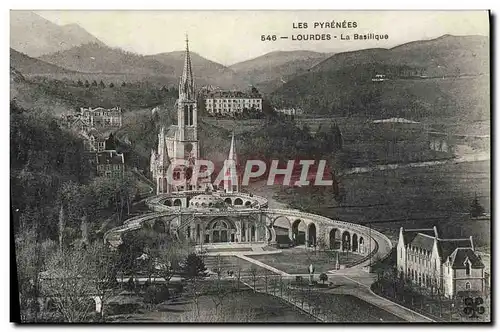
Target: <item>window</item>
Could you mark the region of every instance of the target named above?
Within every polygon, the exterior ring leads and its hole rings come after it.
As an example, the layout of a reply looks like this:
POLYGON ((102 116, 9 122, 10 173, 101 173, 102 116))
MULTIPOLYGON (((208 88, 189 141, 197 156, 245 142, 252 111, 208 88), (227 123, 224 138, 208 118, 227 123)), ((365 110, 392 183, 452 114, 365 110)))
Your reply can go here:
POLYGON ((466 290, 470 290, 471 289, 471 285, 470 282, 466 282, 465 287, 466 290))
POLYGON ((467 261, 465 264, 466 271, 466 275, 469 276, 471 272, 471 269, 470 262, 467 261))

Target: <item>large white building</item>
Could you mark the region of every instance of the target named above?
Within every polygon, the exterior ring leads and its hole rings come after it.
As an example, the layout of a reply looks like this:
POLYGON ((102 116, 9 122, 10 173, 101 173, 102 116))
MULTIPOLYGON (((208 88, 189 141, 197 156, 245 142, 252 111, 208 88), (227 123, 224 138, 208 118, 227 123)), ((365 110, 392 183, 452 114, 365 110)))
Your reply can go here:
POLYGON ((243 113, 244 111, 253 109, 257 111, 262 111, 262 97, 258 94, 248 94, 237 91, 217 91, 209 94, 205 100, 205 108, 207 112, 213 115, 232 116, 243 113))
POLYGON ((109 109, 98 107, 93 109, 89 107, 90 108, 82 108, 80 109, 82 119, 86 120, 90 127, 97 127, 95 128, 103 127, 107 128, 114 127, 122 127, 122 110, 117 107, 109 109))
MULTIPOLYGON (((151 150, 150 169, 157 188, 157 194, 164 193, 205 190, 209 185, 209 179, 200 180, 196 183, 192 183, 191 179, 196 160, 200 157, 198 134, 197 107, 197 101, 188 44, 186 39, 186 49, 183 73, 180 79, 179 88, 179 97, 177 101, 177 124, 169 126, 168 130, 162 127, 158 137, 158 147, 156 151, 151 150), (169 168, 172 164, 170 179, 175 181, 176 184, 169 182, 169 168)), ((224 188, 226 192, 238 192, 238 175, 230 173, 228 178, 235 179, 232 181, 225 181, 224 188)), ((228 169, 232 171, 235 169, 229 166, 236 164, 236 153, 234 145, 234 135, 233 137, 230 149, 230 154, 227 160, 228 169)))
POLYGON ((423 288, 431 291, 435 294, 439 293, 448 298, 453 298, 462 294, 475 293, 484 294, 486 289, 484 270, 485 266, 475 251, 472 237, 461 239, 446 239, 440 238, 436 227, 430 229, 406 229, 400 228, 399 238, 397 246, 397 268, 400 276, 423 288))

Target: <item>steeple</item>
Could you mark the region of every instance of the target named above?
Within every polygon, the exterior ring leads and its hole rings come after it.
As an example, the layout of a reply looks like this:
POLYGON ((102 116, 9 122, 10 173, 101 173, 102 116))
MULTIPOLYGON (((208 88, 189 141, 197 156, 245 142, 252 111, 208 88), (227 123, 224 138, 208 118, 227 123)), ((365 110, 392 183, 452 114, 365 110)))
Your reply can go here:
POLYGON ((165 175, 166 174, 169 166, 170 166, 170 161, 168 153, 168 149, 166 137, 164 130, 164 127, 162 127, 163 144, 162 151, 160 151, 161 156, 162 160, 161 161, 163 167, 163 171, 165 175))
POLYGON ((234 144, 234 131, 232 134, 232 138, 230 148, 228 159, 228 160, 232 160, 236 161, 236 154, 234 144))
POLYGON ((185 59, 184 64, 183 73, 180 80, 179 89, 179 100, 195 100, 194 87, 194 81, 192 72, 192 68, 190 55, 189 50, 189 41, 186 33, 186 44, 185 59))
POLYGON ((234 133, 233 131, 231 142, 229 154, 227 159, 224 163, 226 180, 224 182, 224 188, 227 193, 238 192, 239 190, 239 179, 237 166, 237 158, 235 148, 234 137, 234 133))
POLYGON ((158 150, 159 159, 158 161, 158 165, 160 169, 160 173, 157 175, 165 174, 167 171, 169 164, 170 166, 170 161, 168 153, 168 149, 165 131, 165 127, 162 127, 160 131, 159 137, 158 150))

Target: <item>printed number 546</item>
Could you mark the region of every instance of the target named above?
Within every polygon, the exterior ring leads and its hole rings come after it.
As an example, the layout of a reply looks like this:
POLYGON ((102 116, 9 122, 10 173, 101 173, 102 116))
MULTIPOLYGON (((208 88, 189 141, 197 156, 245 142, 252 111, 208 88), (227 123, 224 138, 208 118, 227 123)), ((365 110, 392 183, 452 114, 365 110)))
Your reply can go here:
POLYGON ((277 40, 277 36, 275 35, 261 35, 261 41, 275 41, 277 40))

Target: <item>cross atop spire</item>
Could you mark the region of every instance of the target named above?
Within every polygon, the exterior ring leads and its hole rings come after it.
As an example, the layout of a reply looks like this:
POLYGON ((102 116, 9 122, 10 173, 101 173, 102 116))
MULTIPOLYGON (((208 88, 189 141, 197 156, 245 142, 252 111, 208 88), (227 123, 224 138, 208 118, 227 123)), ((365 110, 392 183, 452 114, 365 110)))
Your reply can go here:
POLYGON ((189 41, 187 33, 186 36, 186 44, 185 59, 184 64, 183 73, 180 80, 179 89, 179 100, 195 100, 194 91, 194 81, 192 72, 192 68, 189 50, 189 41))

